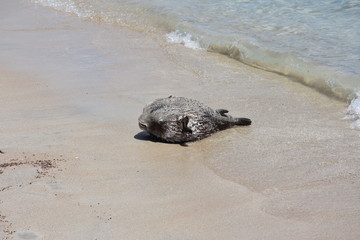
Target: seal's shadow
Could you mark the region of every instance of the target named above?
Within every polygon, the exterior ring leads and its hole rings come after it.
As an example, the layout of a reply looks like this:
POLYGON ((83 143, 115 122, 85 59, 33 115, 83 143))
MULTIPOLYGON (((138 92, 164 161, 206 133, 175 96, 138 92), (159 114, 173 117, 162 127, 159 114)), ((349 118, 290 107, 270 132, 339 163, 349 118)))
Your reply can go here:
POLYGON ((185 147, 189 146, 185 143, 174 143, 165 141, 145 131, 142 131, 133 136, 135 139, 145 141, 157 142, 158 143, 171 144, 180 145, 185 147))
POLYGON ((140 132, 135 135, 134 136, 135 139, 145 141, 160 142, 160 140, 155 137, 147 132, 146 131, 142 131, 140 132))

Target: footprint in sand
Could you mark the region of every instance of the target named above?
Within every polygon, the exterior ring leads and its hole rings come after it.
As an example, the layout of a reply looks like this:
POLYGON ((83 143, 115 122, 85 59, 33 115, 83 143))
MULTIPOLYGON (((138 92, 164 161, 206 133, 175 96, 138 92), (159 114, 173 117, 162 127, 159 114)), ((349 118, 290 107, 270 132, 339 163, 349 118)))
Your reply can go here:
POLYGON ((22 232, 17 232, 15 235, 15 239, 22 240, 35 240, 40 238, 41 237, 37 234, 33 232, 29 231, 24 231, 22 232))

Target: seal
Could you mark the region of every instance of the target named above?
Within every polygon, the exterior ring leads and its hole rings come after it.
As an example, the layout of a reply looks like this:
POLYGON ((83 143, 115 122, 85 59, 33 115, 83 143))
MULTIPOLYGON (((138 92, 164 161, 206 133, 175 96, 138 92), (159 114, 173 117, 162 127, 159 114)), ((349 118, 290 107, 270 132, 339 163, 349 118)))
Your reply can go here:
POLYGON ((139 128, 160 139, 169 142, 180 143, 199 140, 209 136, 214 133, 237 125, 251 125, 251 120, 247 118, 234 118, 227 114, 229 110, 223 109, 213 110, 213 109, 196 100, 180 97, 169 96, 171 97, 158 99, 144 107, 143 111, 138 120, 139 128))

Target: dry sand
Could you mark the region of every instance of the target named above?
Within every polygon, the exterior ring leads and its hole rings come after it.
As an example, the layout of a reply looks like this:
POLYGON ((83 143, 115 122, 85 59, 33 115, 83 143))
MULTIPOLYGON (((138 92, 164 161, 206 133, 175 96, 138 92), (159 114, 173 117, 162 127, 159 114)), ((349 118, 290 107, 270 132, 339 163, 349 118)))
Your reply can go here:
POLYGON ((193 51, 180 45, 169 45, 156 35, 145 34, 104 24, 82 21, 72 16, 42 8, 21 0, 2 0, 0 11, 0 113, 0 202, 0 239, 77 239, 155 239, 159 240, 262 239, 360 239, 360 132, 349 128, 350 122, 342 119, 346 104, 329 98, 280 76, 256 70, 220 56, 203 51, 193 51), (140 132, 136 123, 143 106, 154 99, 169 95, 185 96, 197 99, 215 108, 228 108, 233 116, 251 117, 253 126, 227 130, 185 147, 149 141, 140 132))

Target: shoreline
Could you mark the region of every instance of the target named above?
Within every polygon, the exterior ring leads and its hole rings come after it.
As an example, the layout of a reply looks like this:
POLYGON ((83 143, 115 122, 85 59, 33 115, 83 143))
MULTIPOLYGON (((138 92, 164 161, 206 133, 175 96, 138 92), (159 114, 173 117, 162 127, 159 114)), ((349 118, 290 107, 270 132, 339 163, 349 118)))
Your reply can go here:
MULTIPOLYGON (((324 58, 316 60, 316 57, 325 56, 314 53, 302 56, 301 51, 295 47, 291 50, 288 45, 285 52, 276 49, 276 44, 271 47, 270 42, 281 42, 281 38, 268 42, 267 48, 263 44, 255 43, 250 40, 251 31, 240 38, 230 38, 224 34, 204 32, 193 25, 196 21, 201 21, 201 19, 194 19, 194 23, 188 22, 189 26, 185 28, 181 22, 182 15, 191 16, 184 12, 179 15, 169 8, 162 14, 156 14, 152 4, 147 5, 137 4, 130 6, 126 4, 114 4, 110 6, 106 2, 93 8, 91 3, 80 4, 78 1, 68 2, 59 1, 55 3, 44 0, 36 3, 42 6, 46 6, 62 13, 74 15, 85 21, 112 25, 116 27, 127 28, 149 35, 150 34, 157 39, 166 37, 169 42, 177 43, 181 43, 190 48, 195 49, 201 49, 221 54, 247 65, 284 76, 293 81, 301 83, 332 98, 336 98, 343 101, 350 101, 357 98, 359 94, 360 84, 359 77, 356 73, 355 63, 350 69, 343 65, 345 61, 339 62, 335 67, 336 57, 328 57, 333 61, 329 61, 324 58), (148 9, 151 13, 147 13, 148 9)), ((302 45, 302 41, 294 37, 293 41, 298 40, 297 45, 302 45)), ((257 38, 264 38, 261 34, 257 38)), ((311 40, 308 44, 315 44, 311 40)), ((303 45, 304 51, 307 45, 303 45)), ((354 114, 360 117, 358 112, 354 114)), ((300 34, 298 37, 305 37, 300 34)), ((312 38, 310 34, 307 38, 312 38)), ((342 39, 337 39, 340 43, 342 39)), ((174 7, 180 7, 175 4, 174 7)), ((275 19, 269 19, 270 22, 275 19)), ((238 32, 242 32, 240 28, 238 32)), ((354 55, 352 59, 356 59, 354 55)), ((334 49, 339 49, 339 46, 334 49)), ((285 41, 283 44, 287 45, 285 41)))
POLYGON ((345 103, 331 99, 281 76, 245 66, 223 56, 203 51, 194 51, 183 46, 159 41, 140 33, 107 25, 88 22, 20 0, 5 0, 1 11, 0 31, 3 36, 0 40, 0 81, 2 87, 0 129, 2 136, 0 148, 5 154, 0 154, 0 238, 9 239, 232 239, 354 239, 360 236, 360 205, 358 200, 360 184, 360 165, 358 161, 360 141, 359 132, 349 128, 349 121, 340 120, 344 115, 345 103), (136 139, 138 132, 137 119, 146 103, 170 95, 194 98, 214 108, 227 108, 233 116, 253 118, 253 126, 246 128, 235 128, 220 132, 201 141, 190 143, 188 147, 136 139), (47 173, 38 177, 43 171, 47 173))

